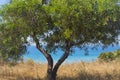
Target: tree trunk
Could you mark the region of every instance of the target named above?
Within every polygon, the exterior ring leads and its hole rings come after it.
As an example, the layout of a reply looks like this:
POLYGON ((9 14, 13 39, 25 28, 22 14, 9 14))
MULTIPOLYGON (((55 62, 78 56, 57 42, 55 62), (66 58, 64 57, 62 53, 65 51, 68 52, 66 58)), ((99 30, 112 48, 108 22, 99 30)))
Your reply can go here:
POLYGON ((60 66, 65 60, 69 55, 70 50, 70 46, 67 45, 66 48, 66 50, 62 57, 61 57, 55 65, 53 69, 53 60, 51 56, 51 55, 46 52, 41 48, 40 47, 40 46, 37 47, 43 54, 46 58, 48 62, 47 73, 47 80, 56 80, 57 72, 60 66))
MULTIPOLYGON (((33 37, 36 43, 36 46, 39 51, 46 57, 48 63, 47 72, 47 80, 56 80, 57 72, 60 66, 66 59, 69 55, 70 51, 70 49, 72 46, 70 42, 68 41, 66 41, 65 52, 55 65, 53 68, 53 59, 50 54, 48 54, 46 50, 43 49, 40 45, 39 41, 36 36, 33 37)), ((35 33, 33 34, 35 35, 35 33)))
POLYGON ((53 72, 47 72, 47 80, 56 80, 56 74, 55 76, 53 72))
POLYGON ((52 72, 53 74, 52 68, 53 70, 53 60, 51 56, 52 55, 47 54, 50 56, 48 57, 47 58, 48 63, 47 72, 47 77, 48 79, 46 80, 55 80, 53 79, 53 75, 52 72))
POLYGON ((51 70, 52 69, 48 69, 47 75, 49 76, 47 76, 48 80, 56 80, 57 74, 57 72, 60 66, 66 59, 69 55, 71 46, 70 42, 68 42, 67 41, 66 45, 65 49, 66 48, 65 52, 55 65, 53 69, 51 70))

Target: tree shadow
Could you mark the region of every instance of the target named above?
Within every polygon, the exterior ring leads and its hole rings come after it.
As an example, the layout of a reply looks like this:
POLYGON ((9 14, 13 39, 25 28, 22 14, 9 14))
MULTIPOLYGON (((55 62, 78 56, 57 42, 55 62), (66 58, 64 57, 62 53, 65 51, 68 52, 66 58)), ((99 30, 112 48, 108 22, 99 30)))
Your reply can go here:
POLYGON ((40 78, 36 78, 28 76, 29 77, 17 77, 17 79, 15 80, 44 80, 40 78))
POLYGON ((91 74, 84 72, 83 73, 79 73, 78 76, 72 77, 70 74, 70 77, 62 76, 63 77, 58 77, 58 79, 56 80, 120 80, 120 74, 115 74, 117 75, 107 73, 104 75, 103 75, 99 73, 91 74))

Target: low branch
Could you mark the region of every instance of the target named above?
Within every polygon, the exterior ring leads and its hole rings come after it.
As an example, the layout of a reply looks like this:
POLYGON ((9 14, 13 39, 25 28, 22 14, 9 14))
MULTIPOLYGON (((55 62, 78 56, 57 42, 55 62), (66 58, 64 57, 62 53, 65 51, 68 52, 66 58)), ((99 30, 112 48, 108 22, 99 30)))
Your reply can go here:
POLYGON ((33 38, 36 44, 37 49, 44 55, 48 62, 48 73, 51 72, 52 72, 53 64, 53 60, 50 54, 46 53, 48 52, 42 48, 39 42, 39 41, 36 36, 34 32, 33 34, 33 38), (50 70, 50 71, 49 72, 49 70, 50 70))
POLYGON ((65 49, 66 47, 65 52, 62 56, 58 61, 54 67, 53 69, 53 73, 56 77, 56 71, 57 73, 58 69, 60 66, 65 60, 69 55, 71 46, 71 44, 68 40, 66 43, 66 45, 65 49))

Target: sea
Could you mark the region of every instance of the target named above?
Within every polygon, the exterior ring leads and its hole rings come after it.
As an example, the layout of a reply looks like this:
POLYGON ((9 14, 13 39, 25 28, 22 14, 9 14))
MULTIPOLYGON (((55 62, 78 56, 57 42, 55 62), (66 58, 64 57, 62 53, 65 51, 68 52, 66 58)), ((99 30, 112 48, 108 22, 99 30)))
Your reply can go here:
MULTIPOLYGON (((98 49, 94 49, 88 48, 88 52, 87 56, 85 53, 86 53, 84 49, 74 48, 74 50, 68 57, 65 61, 64 63, 71 63, 83 61, 87 62, 91 62, 97 60, 98 56, 103 52, 110 52, 114 51, 118 49, 120 49, 120 45, 116 45, 118 46, 110 46, 104 49, 101 47, 96 48, 98 49)), ((41 52, 34 46, 28 46, 27 48, 27 52, 26 53, 23 57, 25 61, 30 60, 32 60, 38 63, 47 63, 47 61, 41 52)), ((52 59, 53 57, 54 62, 57 62, 60 57, 61 57, 64 52, 62 50, 58 50, 54 53, 51 53, 52 59)))

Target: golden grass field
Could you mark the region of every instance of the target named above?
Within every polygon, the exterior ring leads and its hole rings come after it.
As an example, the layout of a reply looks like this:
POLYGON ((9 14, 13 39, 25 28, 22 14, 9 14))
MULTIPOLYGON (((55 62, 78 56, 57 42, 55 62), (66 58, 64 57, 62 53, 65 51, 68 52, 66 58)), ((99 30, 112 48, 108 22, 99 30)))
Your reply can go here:
MULTIPOLYGON (((70 63, 66 63, 61 66, 58 72, 58 75, 57 80, 120 80, 120 61, 116 61, 108 62, 109 63, 105 62, 96 61, 94 62, 88 62, 90 63, 84 62, 70 63)), ((11 66, 4 64, 5 65, 0 65, 0 80, 47 80, 45 79, 46 73, 46 64, 39 64, 32 61, 28 61, 25 63, 20 63, 15 66, 11 66)))

